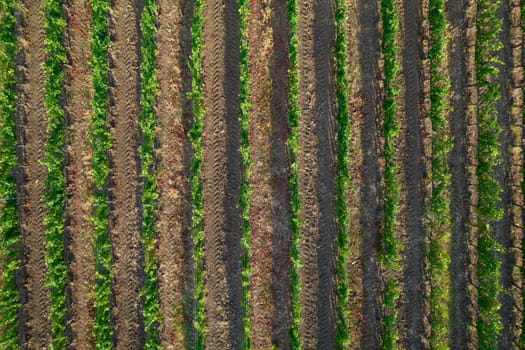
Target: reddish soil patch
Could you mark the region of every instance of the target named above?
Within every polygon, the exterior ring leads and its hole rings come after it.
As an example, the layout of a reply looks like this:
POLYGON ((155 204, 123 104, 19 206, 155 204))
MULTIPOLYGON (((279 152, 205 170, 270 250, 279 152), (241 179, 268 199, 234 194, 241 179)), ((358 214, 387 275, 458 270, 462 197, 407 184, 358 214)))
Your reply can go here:
POLYGON ((204 104, 205 110, 203 133, 203 160, 202 171, 204 218, 204 237, 206 313, 207 333, 205 346, 209 349, 239 349, 242 344, 242 321, 240 309, 240 240, 241 236, 239 200, 240 194, 240 169, 238 108, 239 78, 239 29, 238 2, 231 0, 224 1, 214 0, 207 3, 204 12, 205 21, 204 28, 203 51, 204 104))
POLYGON ((113 251, 112 280, 113 302, 112 313, 114 321, 115 336, 117 349, 141 349, 143 341, 143 328, 140 313, 141 304, 139 293, 142 284, 143 274, 141 267, 141 223, 138 177, 139 161, 137 148, 140 143, 138 119, 139 109, 139 19, 140 9, 133 1, 115 0, 109 17, 111 42, 109 52, 110 63, 109 114, 109 121, 112 145, 110 152, 110 198, 111 202, 110 219, 110 237, 113 251))
POLYGON ((184 327, 192 323, 193 306, 192 301, 191 236, 191 202, 188 178, 191 158, 191 145, 187 135, 192 119, 192 105, 185 95, 191 88, 191 75, 188 68, 188 58, 190 53, 191 33, 190 34, 192 5, 189 1, 174 1, 159 1, 157 44, 157 75, 159 83, 159 90, 157 96, 157 145, 156 154, 158 167, 157 186, 159 193, 159 200, 156 212, 156 229, 158 233, 159 286, 160 304, 163 322, 160 328, 160 339, 164 349, 181 349, 193 339, 191 327, 184 327))
POLYGON ((69 244, 66 248, 70 256, 71 261, 69 267, 71 281, 68 287, 68 297, 69 301, 68 316, 70 321, 68 330, 71 334, 71 346, 77 349, 90 349, 94 346, 92 337, 94 309, 93 287, 95 283, 95 271, 93 243, 93 227, 90 219, 91 211, 91 189, 92 179, 90 173, 92 166, 90 141, 86 136, 90 128, 92 90, 90 62, 91 50, 88 39, 91 26, 91 12, 89 2, 85 0, 69 1, 65 10, 67 25, 65 40, 67 51, 68 63, 65 67, 65 114, 67 126, 66 133, 66 173, 68 198, 66 202, 66 231, 69 237, 69 244))
POLYGON ((18 21, 15 28, 18 40, 19 53, 16 58, 16 71, 18 100, 15 117, 17 126, 17 152, 19 160, 19 173, 16 179, 22 245, 21 297, 20 301, 23 305, 20 315, 19 337, 23 347, 31 349, 42 349, 47 347, 50 339, 50 331, 48 290, 45 286, 46 271, 45 264, 45 237, 46 227, 44 223, 45 205, 43 201, 45 189, 46 169, 40 162, 45 159, 45 149, 47 120, 44 102, 45 74, 43 63, 46 57, 44 42, 44 6, 42 1, 20 1, 18 21))

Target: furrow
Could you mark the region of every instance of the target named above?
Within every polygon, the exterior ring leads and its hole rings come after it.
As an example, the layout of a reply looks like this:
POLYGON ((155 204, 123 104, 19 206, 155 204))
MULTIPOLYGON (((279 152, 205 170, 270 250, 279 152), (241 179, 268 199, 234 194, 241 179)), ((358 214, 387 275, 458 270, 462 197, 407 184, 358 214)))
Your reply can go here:
POLYGON ((110 150, 111 186, 110 234, 113 250, 113 311, 117 349, 140 349, 143 343, 143 328, 140 315, 141 303, 139 292, 143 282, 143 273, 140 268, 141 264, 140 225, 141 215, 139 211, 138 174, 139 169, 137 147, 138 142, 139 86, 139 4, 133 0, 114 1, 110 17, 110 75, 111 79, 109 117, 112 146, 110 150))
POLYGON ((272 199, 273 201, 270 157, 271 157, 272 130, 271 111, 272 82, 270 72, 273 44, 271 20, 274 13, 271 0, 250 0, 247 4, 252 18, 258 18, 258 21, 248 21, 247 40, 249 44, 248 61, 248 66, 251 82, 249 100, 251 105, 248 112, 250 155, 252 161, 250 178, 248 179, 251 189, 251 194, 249 199, 250 219, 250 243, 251 249, 249 260, 251 275, 249 286, 249 312, 251 328, 250 338, 251 348, 256 349, 269 349, 272 345, 272 317, 276 310, 272 295, 272 271, 274 267, 272 263, 272 237, 279 234, 278 230, 273 232, 272 199))
POLYGON ((451 194, 452 242, 451 254, 452 258, 451 264, 452 296, 450 344, 452 349, 475 349, 477 345, 476 325, 477 303, 476 277, 475 267, 477 260, 475 253, 477 242, 475 208, 477 204, 477 180, 475 175, 476 163, 477 125, 476 121, 477 99, 475 68, 476 1, 466 0, 462 2, 447 2, 447 8, 451 38, 449 46, 449 72, 451 79, 451 108, 450 125, 454 140, 454 145, 450 155, 449 162, 452 175, 451 194))
POLYGON ((45 146, 47 123, 46 111, 44 106, 45 76, 43 63, 46 58, 44 39, 44 4, 40 1, 22 1, 19 8, 20 14, 15 29, 18 35, 19 54, 16 59, 16 70, 18 95, 16 116, 19 164, 21 172, 17 178, 17 195, 19 199, 19 217, 22 236, 23 262, 24 268, 22 269, 23 285, 21 292, 21 301, 24 305, 19 317, 19 337, 24 347, 31 349, 44 348, 50 344, 51 324, 48 317, 50 304, 48 296, 48 288, 44 286, 46 276, 45 259, 45 237, 46 227, 44 222, 45 212, 44 194, 45 190, 46 169, 42 162, 45 157, 45 146))
POLYGON ((300 233, 301 241, 299 249, 302 266, 300 273, 302 289, 301 301, 303 306, 302 311, 301 337, 304 348, 333 348, 335 335, 335 290, 334 271, 335 257, 334 244, 336 228, 335 208, 335 147, 332 140, 335 133, 334 83, 332 79, 334 72, 331 55, 335 36, 335 27, 333 10, 329 3, 311 3, 299 1, 298 36, 299 107, 301 115, 299 119, 299 144, 301 150, 298 155, 299 187, 301 210, 299 215, 301 222, 300 233))
POLYGON ((204 11, 205 22, 204 27, 203 54, 204 105, 205 111, 203 129, 203 161, 202 172, 203 176, 204 238, 205 270, 214 273, 208 273, 205 278, 207 330, 206 344, 209 349, 240 348, 242 343, 242 319, 240 313, 240 212, 238 206, 240 191, 240 168, 238 111, 239 73, 239 21, 236 2, 228 0, 224 2, 216 0, 208 3, 204 11))
POLYGON ((271 133, 270 140, 270 152, 269 156, 272 202, 271 200, 272 234, 272 299, 274 306, 272 318, 272 344, 280 349, 287 350, 291 348, 289 332, 291 324, 291 307, 290 278, 291 208, 291 199, 288 180, 291 173, 287 142, 290 131, 288 120, 288 105, 289 91, 287 86, 289 78, 288 70, 289 66, 288 55, 289 50, 286 1, 272 0, 271 4, 272 10, 271 23, 273 44, 269 68, 271 83, 270 110, 271 133))
POLYGON ((86 136, 90 130, 91 102, 93 95, 91 84, 91 70, 89 64, 91 56, 91 49, 87 40, 90 34, 91 22, 91 12, 88 1, 83 0, 75 0, 67 4, 65 11, 67 22, 67 26, 65 39, 67 50, 68 63, 65 68, 65 117, 68 126, 66 130, 66 176, 68 196, 66 206, 66 231, 70 241, 66 247, 70 262, 69 269, 71 280, 68 289, 70 304, 67 317, 70 321, 69 329, 71 340, 71 346, 78 349, 92 349, 94 346, 92 337, 94 312, 93 286, 95 282, 95 272, 93 238, 93 226, 90 219, 92 196, 91 188, 93 180, 90 171, 92 164, 92 159, 89 140, 86 136))
POLYGON ((424 181, 427 177, 428 168, 425 159, 424 139, 425 117, 424 103, 425 93, 424 89, 425 79, 423 68, 423 42, 424 38, 421 2, 412 0, 404 0, 404 28, 402 55, 404 94, 404 108, 406 149, 404 158, 406 193, 405 229, 407 234, 404 252, 404 299, 407 334, 406 345, 407 349, 424 349, 428 347, 428 325, 425 324, 427 312, 425 302, 427 291, 424 277, 425 255, 424 247, 426 242, 423 219, 424 217, 425 199, 427 195, 424 181))
POLYGON ((357 4, 358 22, 360 30, 358 38, 359 65, 361 70, 359 90, 363 100, 359 112, 363 119, 360 138, 361 142, 360 146, 363 159, 361 170, 362 182, 360 190, 361 211, 360 215, 361 237, 360 258, 362 269, 363 316, 361 346, 368 346, 375 349, 379 348, 380 341, 381 325, 380 292, 381 288, 380 271, 377 250, 380 242, 379 238, 381 222, 381 210, 383 193, 381 175, 382 162, 380 148, 382 142, 380 134, 381 102, 382 94, 380 82, 381 78, 380 54, 381 50, 378 24, 380 20, 378 1, 359 0, 357 4))
POLYGON ((160 338, 162 347, 166 349, 180 349, 186 346, 191 347, 192 336, 193 304, 189 301, 193 293, 190 261, 192 256, 191 247, 191 218, 190 185, 187 180, 190 174, 191 146, 188 134, 192 118, 191 105, 185 95, 191 91, 191 78, 188 66, 191 39, 190 35, 192 3, 184 0, 176 2, 166 0, 159 3, 157 42, 158 51, 156 56, 157 68, 157 76, 166 78, 159 79, 159 86, 156 98, 157 132, 158 147, 156 148, 157 168, 157 186, 159 193, 159 202, 155 213, 158 242, 160 310, 163 317, 163 322, 160 328, 160 338))

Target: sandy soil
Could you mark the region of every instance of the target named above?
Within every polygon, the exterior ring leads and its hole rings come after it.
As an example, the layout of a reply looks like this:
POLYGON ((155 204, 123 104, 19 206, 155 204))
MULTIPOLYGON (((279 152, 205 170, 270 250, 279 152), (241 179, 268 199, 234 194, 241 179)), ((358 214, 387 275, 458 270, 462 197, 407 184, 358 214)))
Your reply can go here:
POLYGON ((24 305, 20 313, 19 338, 24 347, 28 349, 41 349, 47 347, 50 339, 50 331, 48 289, 44 286, 46 273, 45 264, 45 234, 46 228, 44 223, 45 207, 43 200, 45 188, 46 170, 44 165, 38 162, 45 160, 45 149, 47 120, 44 99, 45 76, 43 63, 45 59, 44 32, 43 2, 29 0, 20 2, 20 11, 15 30, 18 36, 19 54, 15 59, 18 97, 16 115, 19 168, 17 179, 17 190, 20 226, 22 237, 22 281, 20 302, 24 305))
POLYGON ((112 280, 113 302, 112 313, 115 325, 116 348, 129 350, 141 348, 143 343, 143 328, 141 317, 141 302, 139 294, 143 281, 140 225, 141 215, 139 211, 140 203, 138 176, 139 160, 137 148, 140 143, 138 122, 139 104, 139 20, 140 8, 135 0, 117 0, 113 4, 109 19, 110 35, 112 40, 109 50, 110 65, 109 112, 109 121, 112 145, 110 152, 110 237, 113 251, 112 280))
POLYGON ((85 0, 75 0, 68 2, 65 12, 67 21, 65 44, 67 49, 68 63, 65 68, 65 113, 67 126, 66 133, 66 178, 67 182, 66 231, 69 238, 69 243, 66 247, 70 260, 69 271, 71 281, 67 288, 69 304, 68 311, 69 327, 68 332, 71 339, 71 346, 77 349, 92 349, 94 345, 92 336, 94 311, 93 304, 94 300, 93 289, 95 282, 95 271, 93 243, 93 227, 90 219, 91 211, 92 179, 90 173, 91 165, 90 143, 87 137, 90 127, 92 90, 91 83, 91 70, 89 66, 89 61, 91 57, 91 48, 86 38, 90 36, 91 18, 90 3, 85 0))

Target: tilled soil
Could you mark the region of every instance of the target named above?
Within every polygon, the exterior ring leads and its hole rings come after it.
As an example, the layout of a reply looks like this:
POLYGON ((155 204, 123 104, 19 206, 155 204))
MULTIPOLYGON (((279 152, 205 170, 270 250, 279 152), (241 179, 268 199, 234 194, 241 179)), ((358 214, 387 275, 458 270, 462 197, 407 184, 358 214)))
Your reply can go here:
POLYGON ((203 185, 205 282, 206 306, 206 349, 240 349, 242 342, 242 322, 240 308, 241 291, 240 286, 240 211, 238 206, 240 195, 240 182, 239 125, 238 117, 239 99, 239 19, 237 15, 238 3, 231 0, 214 0, 206 3, 204 11, 205 22, 204 27, 202 64, 204 85, 204 103, 205 113, 202 137, 203 145, 202 181, 203 185))
MULTIPOLYGON (((250 184, 252 189, 252 194, 250 201, 251 251, 250 261, 253 277, 250 283, 250 319, 252 327, 251 344, 254 349, 270 349, 272 345, 272 322, 275 307, 272 298, 272 219, 272 183, 270 157, 271 152, 272 130, 271 110, 272 80, 270 73, 273 46, 272 27, 271 19, 273 14, 271 0, 260 1, 252 0, 249 4, 251 11, 248 30, 248 40, 250 45, 249 62, 249 69, 251 77, 251 92, 250 101, 252 105, 249 116, 251 128, 250 133, 251 158, 253 163, 251 170, 250 184)), ((273 164, 274 167, 285 168, 287 163, 273 164)), ((285 222, 290 218, 283 217, 285 222)))
POLYGON ((272 344, 278 348, 285 350, 290 349, 289 338, 289 330, 291 323, 290 279, 290 246, 291 240, 290 219, 291 215, 290 192, 288 185, 288 180, 290 173, 287 142, 289 132, 288 117, 288 89, 287 85, 288 69, 288 31, 286 11, 286 2, 278 0, 272 0, 273 14, 271 20, 273 46, 269 70, 271 82, 270 113, 271 130, 269 164, 271 184, 272 246, 272 301, 274 306, 272 320, 272 344))
POLYGON ((477 293, 475 288, 476 280, 475 266, 476 262, 475 252, 477 241, 476 221, 474 210, 477 202, 476 193, 476 160, 475 147, 477 142, 476 111, 477 92, 475 84, 475 43, 476 25, 475 21, 476 9, 474 1, 448 1, 447 13, 450 24, 451 39, 448 53, 451 82, 451 101, 450 124, 454 139, 454 145, 449 157, 452 177, 451 194, 452 248, 451 255, 452 297, 450 345, 452 349, 473 349, 477 348, 476 325, 477 293))
POLYGON ((16 113, 15 117, 17 126, 17 154, 19 158, 19 171, 16 178, 20 228, 22 236, 22 264, 20 288, 22 307, 19 318, 20 322, 19 335, 21 344, 27 349, 43 349, 49 345, 51 326, 48 316, 49 308, 48 289, 45 285, 46 272, 45 257, 45 237, 46 227, 44 223, 45 209, 44 197, 46 174, 46 167, 40 162, 45 160, 45 148, 47 120, 44 102, 45 75, 43 63, 46 57, 44 42, 44 18, 42 14, 44 7, 43 1, 28 0, 20 3, 19 14, 15 29, 18 39, 19 53, 15 59, 16 63, 17 92, 18 96, 16 113))
POLYGON ((157 252, 159 263, 159 287, 160 311, 164 318, 160 331, 160 340, 164 349, 181 349, 193 339, 193 330, 185 330, 185 324, 191 324, 193 317, 192 289, 191 212, 191 201, 189 179, 191 156, 191 145, 187 135, 192 119, 192 106, 186 95, 191 89, 191 77, 188 66, 188 60, 191 49, 191 16, 193 9, 192 3, 186 0, 174 1, 159 1, 157 44, 158 52, 156 57, 159 86, 156 111, 157 119, 157 188, 159 192, 159 203, 155 213, 158 242, 157 252))
POLYGON ((404 215, 404 222, 406 234, 406 239, 404 249, 404 297, 403 301, 406 331, 406 349, 426 349, 428 345, 429 330, 427 317, 428 309, 425 301, 427 296, 426 283, 424 279, 425 255, 425 232, 423 219, 425 214, 425 199, 428 195, 425 190, 425 180, 428 169, 425 160, 424 135, 425 119, 425 78, 423 68, 424 61, 423 42, 424 38, 423 15, 420 1, 404 0, 403 5, 402 30, 403 34, 402 47, 399 52, 399 56, 402 63, 403 105, 404 121, 401 137, 405 138, 405 149, 400 152, 404 155, 402 161, 404 168, 404 215))
POLYGON ((139 22, 140 8, 135 0, 115 0, 109 19, 110 36, 112 40, 109 50, 110 83, 109 94, 109 121, 112 146, 110 150, 110 236, 113 254, 112 275, 113 306, 112 311, 117 349, 140 349, 143 345, 143 329, 141 317, 141 303, 139 295, 143 279, 141 244, 141 220, 138 176, 139 164, 137 147, 140 143, 138 119, 139 109, 139 22))
POLYGON ((333 10, 327 3, 299 1, 298 28, 298 53, 299 91, 298 101, 300 110, 299 127, 299 136, 300 150, 298 154, 299 178, 299 189, 301 205, 299 216, 301 221, 300 232, 301 237, 299 249, 301 265, 299 272, 302 290, 301 297, 302 308, 300 329, 303 346, 307 349, 321 348, 328 349, 333 347, 335 310, 334 279, 334 236, 336 231, 335 208, 335 185, 334 181, 335 171, 335 131, 334 84, 331 78, 333 74, 333 65, 331 54, 335 32, 333 10))
MULTIPOLYGON (((251 13, 248 23, 250 94, 251 195, 250 200, 251 253, 250 308, 252 349, 290 349, 290 204, 288 144, 288 107, 289 31, 286 0, 247 0, 251 13)), ((231 0, 205 0, 202 67, 204 95, 203 156, 202 160, 206 349, 240 349, 243 341, 241 306, 241 210, 239 204, 242 167, 239 149, 239 2, 231 0)), ((336 108, 334 98, 334 2, 298 0, 299 141, 300 241, 301 318, 300 337, 305 349, 334 349, 336 334, 335 233, 336 108)), ((189 0, 159 0, 155 23, 157 93, 155 103, 156 119, 155 166, 158 200, 154 203, 160 310, 159 341, 165 350, 195 347, 191 190, 188 182, 192 153, 188 133, 193 121, 191 97, 192 79, 188 61, 191 53, 193 2, 189 0)), ((348 195, 350 252, 347 269, 350 287, 350 348, 379 349, 382 338, 384 274, 378 261, 384 205, 383 70, 379 0, 346 0, 350 123, 349 168, 352 184, 348 195)), ((139 123, 141 78, 139 69, 141 36, 139 22, 143 0, 112 0, 110 13, 110 51, 108 127, 111 137, 109 190, 110 208, 109 233, 113 252, 111 311, 114 348, 130 350, 144 348, 143 298, 140 294, 144 281, 139 147, 142 143, 139 123)), ((432 186, 430 157, 432 135, 428 117, 428 0, 395 0, 401 23, 396 37, 400 70, 395 80, 400 89, 397 116, 403 127, 396 143, 401 195, 396 236, 403 242, 403 271, 397 276, 403 293, 396 306, 400 348, 429 349, 428 283, 426 279, 427 211, 432 186)), ((21 269, 17 279, 21 303, 19 331, 21 348, 46 349, 50 341, 49 291, 45 284, 45 190, 46 170, 44 166, 47 118, 44 105, 45 89, 44 2, 22 0, 15 27, 20 53, 16 56, 17 98, 16 114, 19 165, 16 175, 21 235, 21 269)), ((477 201, 477 95, 475 61, 476 0, 447 1, 450 41, 446 57, 451 81, 449 125, 455 146, 450 154, 452 240, 450 349, 476 349, 477 293, 476 287, 477 201)), ((71 348, 93 349, 95 264, 93 254, 91 150, 88 136, 91 126, 92 81, 90 65, 91 7, 87 0, 67 0, 63 12, 67 24, 64 40, 67 52, 64 89, 67 194, 66 203, 65 262, 68 267, 66 334, 71 348)), ((498 13, 503 20, 500 82, 502 98, 498 105, 502 158, 494 172, 503 189, 500 202, 505 218, 491 226, 502 246, 501 311, 503 327, 499 340, 499 349, 518 349, 522 323, 523 157, 523 69, 520 0, 503 0, 498 13)))
POLYGON ((374 349, 379 349, 381 329, 381 315, 380 302, 381 284, 380 273, 377 258, 377 250, 380 240, 380 231, 382 207, 381 154, 381 73, 380 56, 381 52, 379 26, 379 6, 378 1, 358 0, 357 6, 359 30, 358 42, 359 54, 359 63, 361 68, 360 89, 363 99, 359 114, 362 119, 361 138, 361 150, 363 159, 361 171, 362 175, 362 181, 360 189, 361 203, 360 223, 362 240, 360 251, 361 256, 363 299, 362 310, 364 316, 362 332, 361 345, 374 349))
POLYGON ((66 43, 68 63, 65 68, 65 108, 67 128, 66 135, 66 175, 68 196, 66 210, 66 230, 70 245, 66 248, 70 256, 68 297, 70 304, 68 311, 69 329, 71 340, 71 346, 76 349, 92 349, 94 345, 92 336, 94 311, 93 304, 93 287, 95 283, 95 272, 93 238, 93 227, 90 219, 92 196, 91 187, 92 179, 90 173, 92 167, 91 146, 87 137, 90 127, 92 91, 91 84, 91 70, 89 66, 89 62, 91 55, 89 43, 85 38, 90 36, 91 14, 89 2, 85 0, 74 0, 69 2, 65 10, 67 21, 66 43))

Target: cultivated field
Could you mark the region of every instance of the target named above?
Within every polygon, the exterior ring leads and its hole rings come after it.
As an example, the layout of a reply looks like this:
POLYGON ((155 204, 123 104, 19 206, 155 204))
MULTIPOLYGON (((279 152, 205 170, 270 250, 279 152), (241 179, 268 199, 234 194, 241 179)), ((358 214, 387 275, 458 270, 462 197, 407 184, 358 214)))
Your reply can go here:
POLYGON ((525 0, 0 0, 0 349, 323 349, 431 349, 436 350, 525 349, 523 306, 524 133, 523 86, 525 0))

